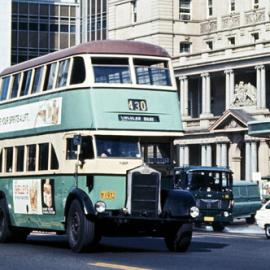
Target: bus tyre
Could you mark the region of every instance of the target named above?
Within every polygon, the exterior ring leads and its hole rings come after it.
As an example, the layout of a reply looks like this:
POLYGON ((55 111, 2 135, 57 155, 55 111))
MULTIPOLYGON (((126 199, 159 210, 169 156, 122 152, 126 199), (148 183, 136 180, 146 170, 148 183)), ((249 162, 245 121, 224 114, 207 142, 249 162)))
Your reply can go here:
POLYGON ((223 231, 225 227, 221 222, 216 222, 212 223, 212 225, 213 231, 218 232, 223 232, 223 231))
POLYGON ((95 232, 95 223, 88 219, 85 215, 82 209, 81 204, 77 199, 73 200, 69 209, 67 220, 67 232, 69 244, 72 251, 77 252, 91 251, 97 246, 99 238, 95 232))
POLYGON ((176 232, 165 236, 164 241, 165 239, 165 243, 169 251, 176 252, 186 252, 188 249, 191 243, 192 237, 192 231, 188 231, 182 232, 180 227, 176 232))
POLYGON ((8 213, 6 209, 6 202, 4 199, 0 199, 0 243, 5 243, 11 240, 12 233, 9 224, 9 220, 8 213))
POLYGON ((12 229, 12 234, 11 239, 13 242, 17 242, 22 243, 20 242, 25 242, 27 238, 30 233, 31 232, 27 230, 17 229, 12 229))
POLYGON ((266 225, 265 226, 265 230, 266 238, 269 239, 270 239, 270 225, 268 224, 266 225))

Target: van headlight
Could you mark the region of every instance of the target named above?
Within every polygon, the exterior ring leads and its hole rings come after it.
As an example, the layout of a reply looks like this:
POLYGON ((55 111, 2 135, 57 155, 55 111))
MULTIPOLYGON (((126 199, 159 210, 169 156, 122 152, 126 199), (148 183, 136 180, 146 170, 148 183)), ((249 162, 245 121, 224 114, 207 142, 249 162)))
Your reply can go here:
POLYGON ((195 206, 194 206, 190 208, 190 216, 193 218, 195 218, 199 216, 199 209, 195 206))
POLYGON ((106 208, 106 206, 105 202, 101 201, 97 201, 99 202, 96 202, 95 206, 95 210, 99 213, 101 213, 105 212, 106 208))

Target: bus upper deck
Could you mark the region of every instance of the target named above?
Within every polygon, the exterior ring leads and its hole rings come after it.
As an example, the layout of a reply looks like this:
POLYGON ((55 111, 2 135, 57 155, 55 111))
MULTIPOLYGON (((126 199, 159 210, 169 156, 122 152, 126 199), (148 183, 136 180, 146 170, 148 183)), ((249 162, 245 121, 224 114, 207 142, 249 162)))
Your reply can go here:
POLYGON ((0 75, 0 138, 4 132, 6 138, 12 130, 14 136, 27 135, 32 133, 31 129, 35 128, 36 132, 44 132, 62 130, 86 129, 119 130, 144 130, 172 132, 182 132, 176 88, 170 60, 168 54, 159 47, 139 42, 119 41, 101 41, 81 45, 32 60, 4 70, 0 75))

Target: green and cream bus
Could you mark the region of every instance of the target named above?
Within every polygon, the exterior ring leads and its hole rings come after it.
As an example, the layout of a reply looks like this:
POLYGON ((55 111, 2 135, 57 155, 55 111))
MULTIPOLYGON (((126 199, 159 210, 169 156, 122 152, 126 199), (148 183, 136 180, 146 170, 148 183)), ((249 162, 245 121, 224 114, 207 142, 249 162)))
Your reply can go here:
POLYGON ((78 252, 95 248, 101 236, 134 235, 163 236, 169 249, 173 251, 186 251, 190 244, 192 236, 192 223, 198 212, 193 197, 189 192, 175 189, 170 178, 171 169, 175 159, 173 139, 181 135, 182 129, 176 88, 169 56, 162 48, 145 43, 128 41, 100 41, 80 45, 31 60, 5 69, 0 75, 0 242, 25 239, 32 230, 55 231, 59 233, 67 233, 69 244, 73 251, 78 252))

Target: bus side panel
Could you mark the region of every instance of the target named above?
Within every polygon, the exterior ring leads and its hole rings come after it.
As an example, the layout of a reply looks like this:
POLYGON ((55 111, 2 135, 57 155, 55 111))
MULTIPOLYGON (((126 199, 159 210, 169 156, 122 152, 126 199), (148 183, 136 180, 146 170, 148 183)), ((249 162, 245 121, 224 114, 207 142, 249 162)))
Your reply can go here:
MULTIPOLYGON (((64 176, 53 176, 55 177, 41 178, 36 177, 34 178, 18 178, 2 180, 1 182, 0 189, 5 192, 10 215, 11 225, 17 227, 24 227, 36 229, 57 230, 64 230, 63 219, 64 221, 64 212, 63 189, 64 181, 68 177, 64 176)), ((74 182, 74 177, 72 175, 69 182, 72 186, 74 182)))
POLYGON ((125 205, 126 195, 125 197, 126 191, 126 176, 106 175, 95 175, 93 178, 93 188, 87 187, 86 183, 86 179, 83 181, 79 181, 79 187, 87 193, 92 201, 93 205, 98 201, 104 201, 106 204, 106 210, 117 210, 122 209, 125 205))

